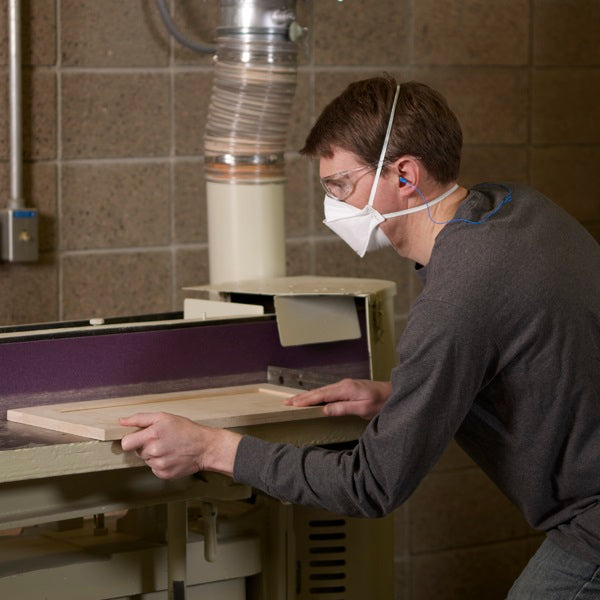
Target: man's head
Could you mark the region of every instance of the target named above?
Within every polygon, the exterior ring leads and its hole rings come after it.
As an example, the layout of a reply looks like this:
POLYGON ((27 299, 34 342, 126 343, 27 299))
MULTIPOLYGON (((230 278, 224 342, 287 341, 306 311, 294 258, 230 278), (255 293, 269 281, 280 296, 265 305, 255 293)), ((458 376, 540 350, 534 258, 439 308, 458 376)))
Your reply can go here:
MULTIPOLYGON (((457 180, 460 163, 462 135, 460 124, 442 96, 424 84, 413 82, 401 83, 390 140, 386 154, 386 164, 393 162, 401 156, 408 155, 419 158, 432 178, 440 184, 446 184, 457 180)), ((392 77, 376 77, 352 83, 324 109, 309 134, 301 153, 321 158, 330 158, 337 148, 353 153, 366 165, 376 165, 379 159, 397 83, 392 77)))

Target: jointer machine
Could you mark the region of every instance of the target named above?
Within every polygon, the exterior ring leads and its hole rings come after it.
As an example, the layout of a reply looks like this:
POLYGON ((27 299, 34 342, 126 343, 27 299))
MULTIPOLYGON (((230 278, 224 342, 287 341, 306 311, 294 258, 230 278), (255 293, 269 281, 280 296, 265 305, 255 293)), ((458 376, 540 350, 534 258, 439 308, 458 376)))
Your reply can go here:
MULTIPOLYGON (((344 600, 392 597, 392 517, 374 520, 345 518, 319 509, 288 505, 218 474, 204 473, 173 481, 158 480, 135 454, 122 452, 119 441, 100 441, 6 420, 7 411, 19 408, 261 383, 308 389, 347 377, 386 379, 394 361, 393 283, 380 280, 308 277, 282 278, 189 289, 185 313, 0 328, 0 598, 80 600, 186 598, 190 600, 344 600)), ((352 447, 366 423, 357 417, 328 418, 309 410, 307 419, 256 421, 234 429, 277 442, 352 447)))

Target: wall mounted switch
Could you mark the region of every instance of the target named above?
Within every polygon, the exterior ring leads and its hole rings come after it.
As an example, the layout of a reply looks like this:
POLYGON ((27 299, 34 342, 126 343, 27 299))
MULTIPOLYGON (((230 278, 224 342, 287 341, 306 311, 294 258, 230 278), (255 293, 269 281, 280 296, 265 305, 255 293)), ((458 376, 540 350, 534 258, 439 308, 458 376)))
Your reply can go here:
POLYGON ((12 262, 37 262, 39 255, 38 228, 38 213, 36 209, 27 208, 15 209, 0 209, 0 230, 1 260, 12 262))

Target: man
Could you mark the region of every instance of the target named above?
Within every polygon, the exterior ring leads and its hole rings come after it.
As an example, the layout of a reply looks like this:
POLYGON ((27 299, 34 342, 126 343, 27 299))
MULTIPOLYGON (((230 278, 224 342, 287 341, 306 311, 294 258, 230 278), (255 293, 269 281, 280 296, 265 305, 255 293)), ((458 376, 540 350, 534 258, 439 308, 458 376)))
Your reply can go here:
POLYGON ((483 184, 468 190, 457 184, 462 138, 460 125, 442 97, 427 86, 413 82, 400 85, 390 78, 374 78, 352 84, 324 110, 309 135, 303 153, 319 157, 321 180, 326 191, 324 221, 360 255, 389 245, 415 262, 425 288, 412 307, 398 346, 398 362, 389 382, 345 381, 294 397, 290 402, 297 405, 325 404, 327 415, 356 414, 371 419, 354 450, 342 452, 275 444, 223 430, 210 429, 167 414, 141 414, 120 421, 125 425, 145 428, 123 438, 123 449, 136 450, 159 477, 176 477, 207 469, 222 472, 271 495, 296 503, 317 505, 338 513, 376 517, 390 512, 408 498, 453 437, 518 507, 532 526, 547 532, 547 538, 509 594, 512 599, 600 598, 600 247, 579 224, 541 194, 520 184, 483 184))

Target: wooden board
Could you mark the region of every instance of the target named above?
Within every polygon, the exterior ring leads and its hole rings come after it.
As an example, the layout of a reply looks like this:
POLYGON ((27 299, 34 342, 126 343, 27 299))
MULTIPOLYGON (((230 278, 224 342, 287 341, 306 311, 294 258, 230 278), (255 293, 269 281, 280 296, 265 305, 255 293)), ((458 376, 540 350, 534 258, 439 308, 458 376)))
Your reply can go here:
POLYGON ((215 427, 235 427, 323 417, 322 407, 293 407, 284 405, 283 400, 298 393, 297 389, 269 384, 254 384, 239 386, 96 400, 7 410, 7 420, 99 440, 117 440, 136 428, 119 426, 118 417, 126 417, 138 412, 166 412, 186 417, 196 422, 215 427))

